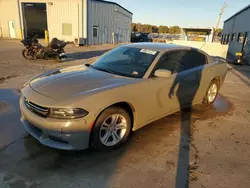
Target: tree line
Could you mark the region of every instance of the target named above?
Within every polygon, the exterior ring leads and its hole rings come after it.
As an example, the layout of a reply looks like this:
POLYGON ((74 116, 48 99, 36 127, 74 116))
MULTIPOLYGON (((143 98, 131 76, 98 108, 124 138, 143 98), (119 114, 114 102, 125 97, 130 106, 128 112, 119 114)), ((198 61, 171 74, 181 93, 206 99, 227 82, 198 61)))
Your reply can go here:
POLYGON ((147 24, 136 23, 132 23, 131 26, 132 31, 134 32, 138 32, 153 33, 165 33, 176 34, 180 34, 181 32, 181 28, 178 26, 172 26, 170 27, 162 25, 158 26, 147 24))
MULTIPOLYGON (((181 28, 178 26, 172 26, 170 27, 162 25, 158 26, 147 24, 136 23, 132 23, 131 26, 132 31, 135 32, 155 33, 163 33, 176 34, 180 34, 181 32, 181 28)), ((221 34, 222 30, 223 29, 219 28, 215 31, 215 35, 217 36, 221 34)), ((200 32, 198 33, 193 32, 192 34, 204 34, 200 32)))

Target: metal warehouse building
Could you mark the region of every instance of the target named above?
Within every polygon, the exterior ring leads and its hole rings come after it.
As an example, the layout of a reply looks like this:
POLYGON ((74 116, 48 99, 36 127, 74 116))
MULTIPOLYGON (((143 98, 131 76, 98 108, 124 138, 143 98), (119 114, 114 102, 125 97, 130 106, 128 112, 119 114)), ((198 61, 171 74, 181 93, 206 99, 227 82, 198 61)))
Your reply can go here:
POLYGON ((245 53, 249 53, 249 49, 250 29, 250 21, 249 23, 250 17, 250 5, 249 5, 236 13, 226 20, 224 21, 224 25, 222 33, 222 44, 229 44, 229 46, 228 53, 231 55, 235 55, 236 52, 239 52, 244 50, 245 53))
POLYGON ((37 34, 40 38, 44 38, 47 33, 50 39, 56 37, 63 40, 79 42, 83 44, 97 44, 119 42, 129 42, 130 38, 132 18, 132 13, 118 4, 114 2, 99 0, 0 0, 0 37, 12 38, 16 38, 20 39, 24 36, 30 36, 37 34))

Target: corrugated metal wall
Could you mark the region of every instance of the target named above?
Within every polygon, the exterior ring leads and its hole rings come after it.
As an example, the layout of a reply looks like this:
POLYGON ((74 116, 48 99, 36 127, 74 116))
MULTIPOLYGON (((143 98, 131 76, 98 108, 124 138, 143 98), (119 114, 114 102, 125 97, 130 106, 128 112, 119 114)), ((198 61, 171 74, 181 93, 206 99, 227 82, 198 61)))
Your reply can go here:
POLYGON ((223 30, 222 34, 229 34, 236 33, 236 40, 234 41, 230 41, 229 43, 229 47, 228 52, 232 54, 236 54, 234 53, 241 50, 243 44, 237 42, 238 33, 243 32, 248 32, 248 41, 250 41, 250 26, 249 22, 250 14, 250 8, 246 10, 237 15, 231 19, 224 23, 223 30))
POLYGON ((23 16, 22 3, 46 3, 47 9, 47 19, 49 35, 50 39, 54 37, 68 41, 72 41, 76 38, 84 36, 83 29, 83 19, 84 17, 83 12, 84 6, 83 2, 87 3, 86 0, 0 0, 0 20, 2 35, 4 37, 9 37, 9 33, 8 22, 10 20, 15 20, 16 38, 21 38, 21 28, 24 28, 25 23, 23 23, 23 16), (63 23, 72 25, 72 33, 69 35, 64 35, 63 32, 62 25, 63 23), (18 5, 20 8, 20 15, 19 17, 18 5))
POLYGON ((88 6, 89 10, 88 15, 88 42, 90 45, 93 44, 112 43, 113 41, 112 33, 115 33, 117 43, 118 42, 129 42, 130 40, 131 27, 132 19, 132 14, 129 13, 123 9, 116 5, 112 4, 94 1, 89 0, 88 6), (97 26, 98 28, 98 35, 97 37, 93 37, 93 26, 97 26))
POLYGON ((25 27, 25 21, 23 16, 22 3, 46 3, 47 9, 47 22, 49 35, 50 39, 54 37, 68 41, 74 41, 74 39, 79 37, 88 38, 88 44, 112 43, 114 38, 116 43, 129 42, 130 38, 132 18, 132 14, 131 14, 120 7, 116 5, 108 3, 89 0, 0 0, 0 34, 4 37, 9 37, 8 21, 11 20, 15 21, 16 38, 21 38, 21 32, 25 27), (63 24, 72 24, 72 34, 63 34, 63 24), (93 38, 93 25, 98 26, 98 36, 93 38), (112 33, 114 33, 115 37, 112 37, 112 33))
MULTIPOLYGON (((41 3, 46 3, 47 7, 47 16, 48 30, 50 39, 54 37, 56 37, 63 40, 70 41, 74 41, 75 38, 82 37, 82 0, 20 0, 20 3, 26 2, 41 3), (72 26, 72 33, 67 35, 63 34, 63 24, 71 24, 72 26)), ((22 19, 23 21, 23 16, 22 19)))
POLYGON ((48 27, 50 38, 55 37, 57 37, 64 40, 71 41, 80 36, 80 26, 79 28, 80 20, 80 16, 78 12, 78 7, 79 0, 64 0, 56 1, 54 0, 52 6, 50 5, 47 6, 48 26, 48 27), (65 36, 62 32, 62 25, 63 23, 72 25, 72 34, 66 35, 65 36))
POLYGON ((0 0, 0 37, 6 37, 6 38, 10 37, 8 22, 9 21, 14 21, 14 25, 16 38, 21 38, 21 34, 19 17, 18 10, 18 1, 16 0, 0 0))

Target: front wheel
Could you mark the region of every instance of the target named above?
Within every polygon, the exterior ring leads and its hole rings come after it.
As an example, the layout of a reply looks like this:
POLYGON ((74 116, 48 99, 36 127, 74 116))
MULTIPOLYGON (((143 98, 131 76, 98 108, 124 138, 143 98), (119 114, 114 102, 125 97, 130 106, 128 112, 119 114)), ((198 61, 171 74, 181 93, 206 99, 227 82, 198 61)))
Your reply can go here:
POLYGON ((33 56, 28 49, 23 49, 22 52, 23 57, 26 59, 32 60, 35 58, 33 56))
POLYGON ((212 80, 206 93, 203 99, 203 105, 207 107, 210 107, 214 102, 215 101, 218 94, 219 88, 219 82, 216 80, 212 80))
POLYGON ((103 111, 99 117, 98 118, 95 124, 93 129, 91 141, 92 145, 93 146, 99 150, 105 151, 113 149, 119 147, 121 144, 126 142, 130 134, 132 125, 131 118, 128 112, 122 108, 118 107, 110 107, 103 111))

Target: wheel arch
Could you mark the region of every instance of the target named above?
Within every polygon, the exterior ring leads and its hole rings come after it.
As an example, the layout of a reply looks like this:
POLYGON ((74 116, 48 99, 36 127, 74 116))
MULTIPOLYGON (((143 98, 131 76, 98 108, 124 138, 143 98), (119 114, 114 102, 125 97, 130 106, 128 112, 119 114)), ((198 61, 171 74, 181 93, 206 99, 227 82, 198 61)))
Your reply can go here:
POLYGON ((213 78, 212 81, 217 81, 218 83, 219 89, 220 87, 220 85, 221 81, 219 76, 217 76, 213 78))
POLYGON ((129 114, 131 118, 132 125, 131 128, 133 128, 134 124, 135 114, 135 110, 134 106, 130 103, 123 101, 122 102, 118 102, 111 105, 105 108, 104 110, 108 108, 116 106, 116 107, 120 107, 126 110, 129 114))
POLYGON ((135 110, 134 106, 130 103, 125 101, 120 101, 122 102, 117 102, 105 107, 105 108, 101 110, 99 114, 97 116, 91 127, 90 134, 89 143, 91 143, 91 139, 93 130, 93 127, 95 124, 100 115, 107 109, 111 107, 120 107, 126 110, 129 114, 130 115, 132 124, 131 129, 132 130, 134 126, 135 116, 135 110))

